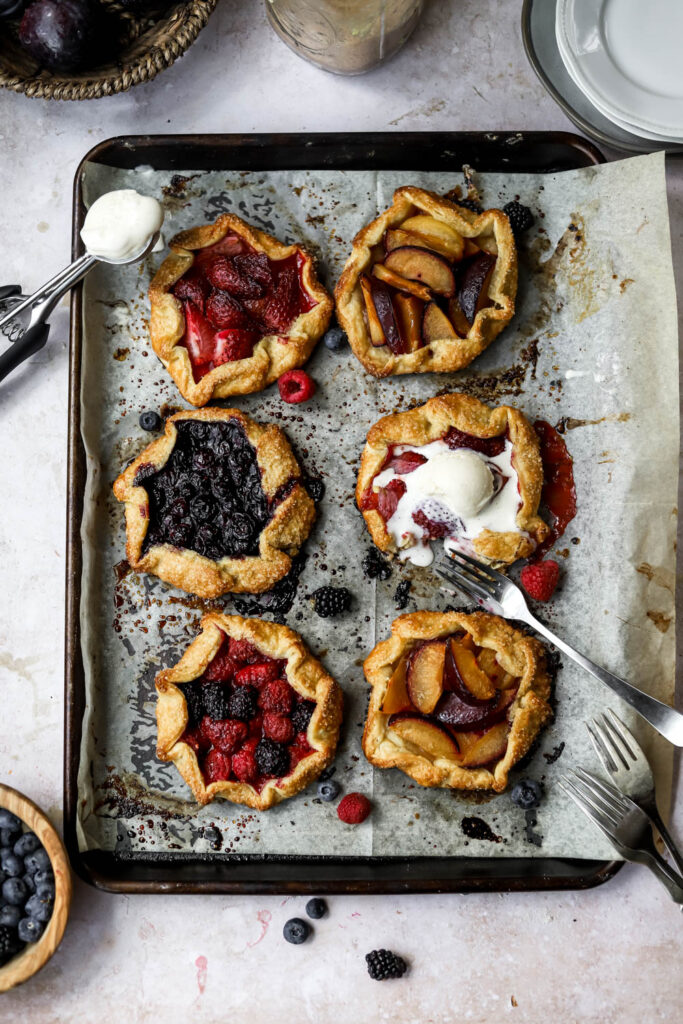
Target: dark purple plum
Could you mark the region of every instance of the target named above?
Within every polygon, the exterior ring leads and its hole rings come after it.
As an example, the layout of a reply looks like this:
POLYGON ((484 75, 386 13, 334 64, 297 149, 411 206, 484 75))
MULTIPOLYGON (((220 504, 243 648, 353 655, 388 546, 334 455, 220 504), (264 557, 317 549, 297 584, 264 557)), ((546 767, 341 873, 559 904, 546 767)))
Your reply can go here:
POLYGON ((19 41, 35 60, 50 70, 69 71, 84 66, 91 54, 95 20, 92 5, 86 0, 35 0, 24 12, 19 29, 19 41))

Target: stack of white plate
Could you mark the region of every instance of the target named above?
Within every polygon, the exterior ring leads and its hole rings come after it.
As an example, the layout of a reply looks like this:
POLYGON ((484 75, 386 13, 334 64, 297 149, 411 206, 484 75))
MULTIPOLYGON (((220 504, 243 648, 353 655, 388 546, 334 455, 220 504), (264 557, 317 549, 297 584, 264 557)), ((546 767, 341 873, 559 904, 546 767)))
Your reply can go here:
POLYGON ((619 127, 643 138, 674 145, 683 143, 683 0, 556 0, 556 40, 564 65, 576 85, 598 111, 619 127))

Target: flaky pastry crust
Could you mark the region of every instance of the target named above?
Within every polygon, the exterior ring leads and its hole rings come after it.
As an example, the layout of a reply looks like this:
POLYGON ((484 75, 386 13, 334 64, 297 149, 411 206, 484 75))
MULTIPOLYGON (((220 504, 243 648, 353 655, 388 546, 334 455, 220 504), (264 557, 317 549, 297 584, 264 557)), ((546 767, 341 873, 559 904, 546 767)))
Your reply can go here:
POLYGON ((213 408, 178 413, 166 419, 164 435, 148 445, 117 479, 113 486, 115 497, 125 504, 127 560, 134 569, 150 573, 181 589, 204 598, 214 598, 226 593, 258 593, 269 589, 290 571, 293 558, 309 534, 315 517, 315 504, 300 481, 301 471, 283 431, 276 424, 259 425, 239 410, 213 408), (165 464, 173 449, 177 435, 176 423, 181 420, 224 421, 235 420, 239 422, 254 449, 261 475, 264 494, 270 499, 285 485, 294 480, 291 490, 276 507, 260 535, 258 556, 227 557, 214 561, 192 550, 165 544, 152 545, 143 555, 143 544, 149 525, 149 498, 144 486, 135 484, 135 477, 142 466, 153 466, 157 472, 165 464))
POLYGON ((384 417, 371 427, 361 459, 356 489, 356 501, 361 510, 374 543, 381 550, 396 554, 397 548, 380 513, 374 509, 362 510, 362 498, 385 463, 391 445, 402 444, 422 446, 443 437, 451 426, 475 437, 490 438, 507 433, 513 446, 514 466, 518 476, 521 503, 516 519, 519 532, 498 532, 483 530, 472 542, 477 555, 491 563, 508 564, 532 554, 538 544, 548 536, 549 526, 537 515, 543 484, 543 469, 538 438, 532 426, 520 411, 510 406, 491 408, 473 397, 457 393, 430 398, 424 405, 408 411, 384 417))
POLYGON ((253 227, 234 214, 221 214, 213 224, 193 227, 174 236, 169 245, 171 253, 160 266, 151 283, 149 293, 151 307, 150 334, 153 349, 171 375, 183 397, 194 406, 203 406, 213 398, 223 398, 262 390, 288 370, 303 366, 327 327, 333 310, 333 300, 318 280, 312 256, 299 245, 286 245, 270 235, 253 227), (257 342, 250 357, 225 363, 195 381, 187 348, 181 344, 186 326, 181 303, 172 295, 172 287, 194 264, 194 252, 222 241, 229 232, 239 236, 258 252, 263 252, 272 260, 281 260, 299 252, 304 259, 301 275, 303 288, 317 304, 310 310, 299 315, 284 333, 266 335, 257 342))
POLYGON ((482 612, 469 614, 456 612, 445 613, 421 611, 401 616, 392 623, 392 636, 377 645, 364 662, 364 672, 372 691, 363 737, 363 749, 369 761, 381 768, 398 767, 422 786, 502 792, 506 787, 510 770, 529 750, 540 730, 552 714, 549 702, 551 688, 544 647, 539 641, 516 630, 501 618, 482 612), (389 716, 380 711, 389 680, 400 661, 420 641, 446 637, 459 631, 469 633, 478 647, 494 649, 498 661, 506 671, 519 680, 519 689, 509 711, 510 729, 505 753, 496 763, 489 766, 465 768, 446 758, 431 759, 406 742, 388 726, 389 716))
POLYGON ((157 756, 164 761, 172 761, 191 790, 197 802, 205 806, 217 796, 262 811, 299 792, 315 779, 334 758, 342 716, 342 690, 318 660, 312 656, 300 636, 286 626, 271 622, 211 612, 202 618, 200 634, 188 647, 177 664, 158 673, 156 677, 157 703, 157 756), (194 749, 181 739, 188 723, 188 713, 182 685, 201 676, 220 648, 226 634, 231 637, 249 641, 262 653, 272 658, 286 660, 287 681, 303 698, 317 703, 307 730, 307 739, 314 752, 301 760, 286 778, 268 780, 260 791, 244 782, 219 781, 206 785, 194 749))
POLYGON ((354 353, 368 372, 377 377, 418 372, 452 372, 467 366, 493 341, 514 316, 517 285, 517 256, 514 238, 508 218, 501 210, 492 209, 476 214, 432 192, 405 185, 395 191, 392 206, 360 231, 354 238, 352 250, 335 290, 337 318, 347 334, 354 353), (400 225, 418 212, 427 214, 453 227, 463 238, 475 241, 480 238, 483 247, 498 255, 488 292, 495 305, 479 310, 466 338, 436 339, 416 351, 396 355, 386 346, 373 346, 364 316, 364 303, 359 279, 376 260, 373 250, 381 244, 386 230, 400 225))

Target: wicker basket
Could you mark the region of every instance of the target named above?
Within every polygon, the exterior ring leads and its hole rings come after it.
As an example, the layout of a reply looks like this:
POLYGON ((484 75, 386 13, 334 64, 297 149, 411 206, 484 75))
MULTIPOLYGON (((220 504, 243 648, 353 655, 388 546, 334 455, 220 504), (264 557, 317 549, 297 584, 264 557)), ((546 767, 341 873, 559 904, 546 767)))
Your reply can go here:
POLYGON ((133 13, 128 9, 122 10, 115 0, 103 0, 103 4, 122 21, 122 44, 115 58, 105 65, 70 73, 51 73, 41 69, 20 45, 12 31, 0 35, 0 85, 31 97, 46 99, 73 100, 92 99, 115 94, 152 79, 182 55, 194 41, 216 6, 217 0, 191 0, 168 5, 156 16, 148 11, 133 13))

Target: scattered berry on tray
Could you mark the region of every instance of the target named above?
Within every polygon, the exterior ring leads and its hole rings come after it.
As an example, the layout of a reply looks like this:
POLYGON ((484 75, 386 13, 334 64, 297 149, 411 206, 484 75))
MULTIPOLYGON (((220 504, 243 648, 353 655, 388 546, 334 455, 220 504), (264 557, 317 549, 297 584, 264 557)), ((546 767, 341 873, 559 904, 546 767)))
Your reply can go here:
POLYGON ((310 934, 311 930, 310 925, 304 920, 300 918, 292 918, 285 923, 283 930, 283 935, 285 940, 293 944, 300 944, 306 941, 310 934))
POLYGON ((313 596, 314 600, 314 609, 317 615, 323 618, 334 617, 344 612, 350 607, 351 599, 351 594, 349 589, 326 586, 320 588, 314 592, 313 596))
POLYGON ((206 826, 203 831, 203 838, 214 847, 219 847, 222 841, 222 837, 219 829, 214 826, 206 826))
POLYGON ((391 951, 384 949, 369 952, 365 957, 369 974, 372 979, 381 981, 392 978, 401 978, 407 969, 407 965, 404 959, 391 951))
POLYGON ((320 799, 325 802, 333 802, 338 796, 340 792, 340 785, 335 781, 330 779, 318 781, 317 794, 320 799))
POLYGON ((346 345, 348 341, 346 334, 341 327, 336 326, 329 329, 328 330, 323 337, 323 341, 328 349, 335 351, 340 349, 346 345))
POLYGON ((139 419, 139 424, 142 429, 153 432, 160 430, 163 422, 159 414, 152 410, 148 410, 141 413, 139 419))
POLYGON ((503 211, 508 217, 514 235, 517 236, 529 229, 534 224, 534 216, 529 208, 515 200, 508 203, 503 207, 503 211))
POLYGON ((515 783, 510 792, 511 799, 514 804, 524 810, 532 810, 538 808, 541 803, 543 792, 541 784, 533 779, 521 779, 515 783))
POLYGON ((355 792, 347 795, 340 802, 337 808, 337 812, 339 819, 348 824, 359 824, 366 820, 371 811, 372 806, 368 798, 361 793, 355 792))
POLYGON ((520 580, 528 595, 535 600, 546 602, 550 599, 559 581, 560 571, 558 563, 552 559, 528 564, 521 570, 520 580))
POLYGON ((395 606, 400 610, 404 609, 408 603, 411 586, 411 581, 406 579, 400 582, 397 587, 394 598, 395 606))
POLYGON ((311 898, 306 905, 306 912, 309 918, 316 920, 321 919, 327 912, 327 905, 325 900, 321 898, 311 898))
POLYGON ((311 398, 315 392, 316 386, 314 382, 306 372, 302 370, 291 370, 284 373, 278 380, 278 386, 281 398, 286 402, 292 404, 296 404, 304 402, 311 398))
POLYGON ((367 552, 362 562, 363 571, 366 577, 372 579, 387 580, 391 575, 392 571, 391 566, 375 548, 371 548, 367 552))

